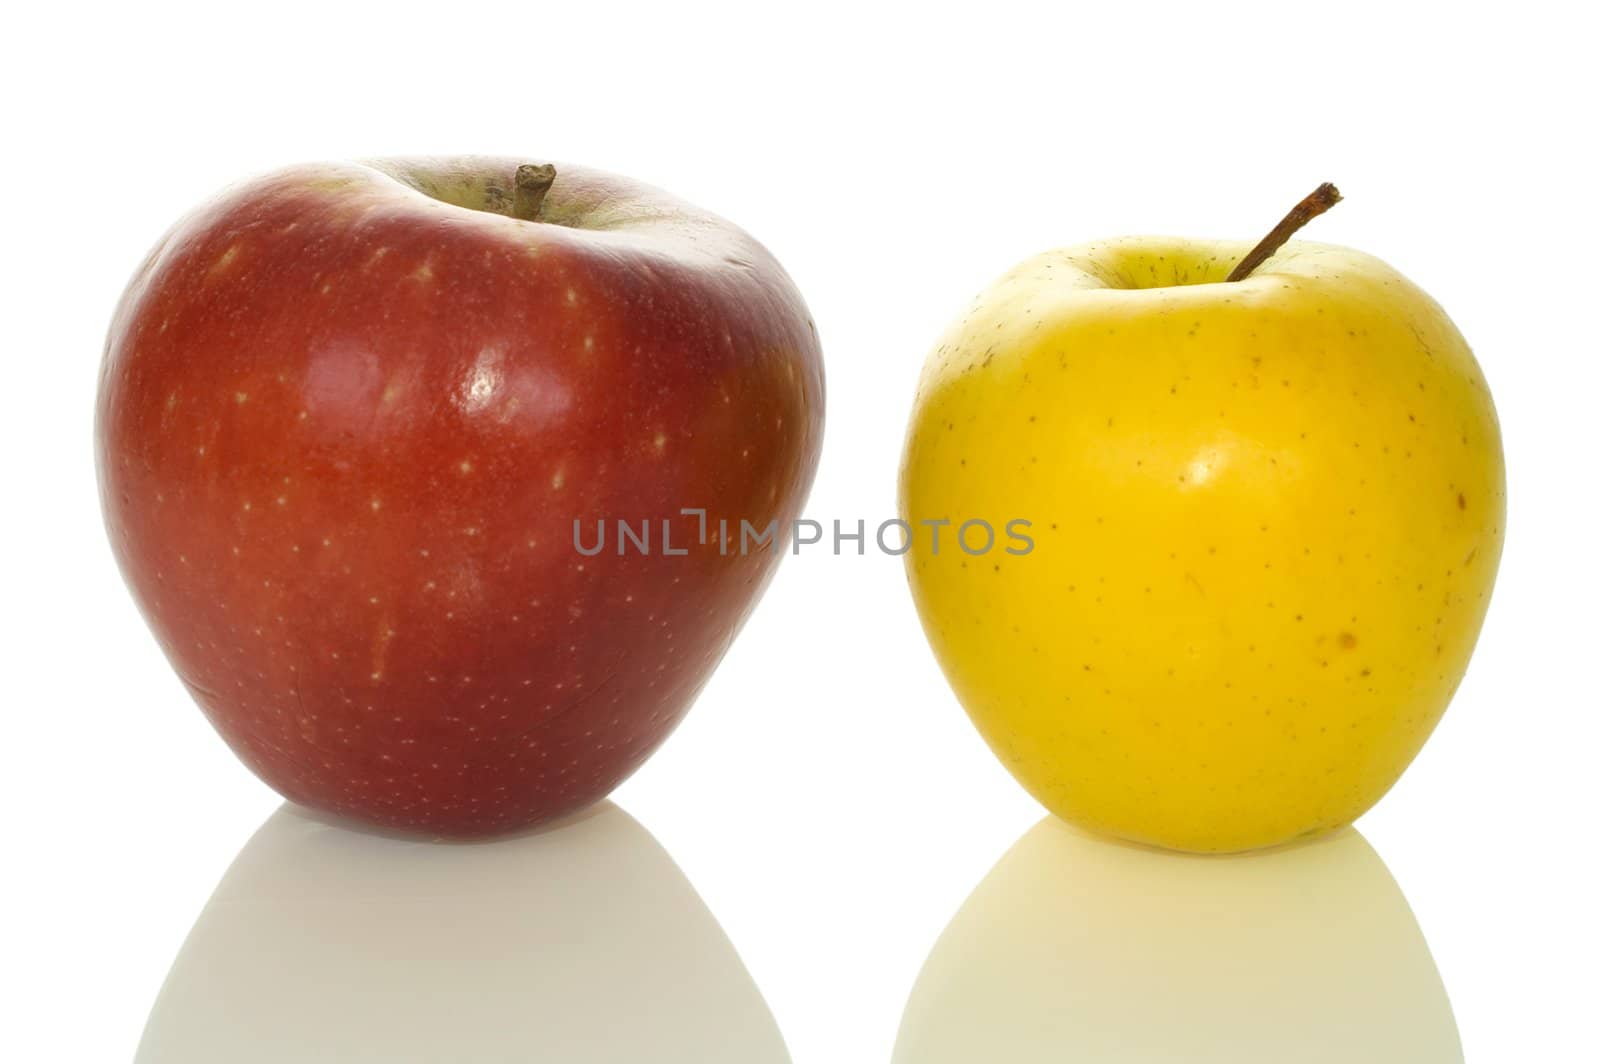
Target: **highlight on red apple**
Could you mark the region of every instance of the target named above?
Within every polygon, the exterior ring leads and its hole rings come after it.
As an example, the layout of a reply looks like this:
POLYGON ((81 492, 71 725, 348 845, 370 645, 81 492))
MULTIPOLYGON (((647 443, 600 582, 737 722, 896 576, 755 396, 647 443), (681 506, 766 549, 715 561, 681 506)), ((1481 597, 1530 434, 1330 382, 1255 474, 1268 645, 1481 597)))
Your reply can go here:
POLYGON ((179 221, 137 270, 114 315, 101 373, 95 438, 104 516, 118 564, 163 650, 204 713, 249 768, 293 802, 384 827, 451 837, 500 833, 559 816, 601 799, 650 755, 683 716, 759 598, 783 553, 779 540, 729 552, 704 532, 722 521, 791 529, 815 474, 823 428, 823 362, 816 332, 800 294, 773 255, 736 226, 649 186, 579 166, 469 157, 297 166, 234 187, 179 221), (579 553, 572 532, 583 521, 657 531, 656 549, 579 553))

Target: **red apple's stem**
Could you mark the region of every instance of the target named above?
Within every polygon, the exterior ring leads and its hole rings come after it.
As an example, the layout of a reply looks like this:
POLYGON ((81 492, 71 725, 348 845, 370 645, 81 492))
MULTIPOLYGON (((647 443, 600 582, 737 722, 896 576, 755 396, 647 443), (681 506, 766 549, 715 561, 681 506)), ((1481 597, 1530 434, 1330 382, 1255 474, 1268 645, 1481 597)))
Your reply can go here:
POLYGON ((514 194, 510 216, 527 221, 536 221, 541 206, 556 177, 556 170, 552 164, 522 164, 515 171, 514 194))
POLYGON ((1296 232, 1312 219, 1323 213, 1341 200, 1342 196, 1332 183, 1323 183, 1293 208, 1234 268, 1225 280, 1232 282, 1244 279, 1269 258, 1296 232))

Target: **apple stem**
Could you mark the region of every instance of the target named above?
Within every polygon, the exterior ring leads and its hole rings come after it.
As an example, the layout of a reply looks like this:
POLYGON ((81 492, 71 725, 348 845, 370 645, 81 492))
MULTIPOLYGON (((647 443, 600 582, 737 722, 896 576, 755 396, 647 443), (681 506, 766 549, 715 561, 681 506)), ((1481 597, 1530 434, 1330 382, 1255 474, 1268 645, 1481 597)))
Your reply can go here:
POLYGON ((536 220, 542 204, 556 177, 556 171, 553 165, 547 164, 520 164, 515 172, 514 189, 511 216, 521 220, 530 221, 536 220))
POLYGON ((1323 213, 1341 200, 1342 196, 1333 184, 1324 182, 1288 212, 1280 222, 1238 263, 1226 278, 1228 282, 1243 280, 1269 258, 1296 232, 1312 219, 1323 213))

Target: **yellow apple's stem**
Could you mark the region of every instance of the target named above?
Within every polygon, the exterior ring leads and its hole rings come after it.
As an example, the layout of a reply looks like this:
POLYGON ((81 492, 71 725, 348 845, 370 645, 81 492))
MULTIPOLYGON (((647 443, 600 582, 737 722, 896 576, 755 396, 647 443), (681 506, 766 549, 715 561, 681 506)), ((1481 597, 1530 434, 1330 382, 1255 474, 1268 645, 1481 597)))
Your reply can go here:
POLYGON ((511 216, 526 221, 536 221, 541 206, 556 177, 556 171, 553 165, 547 164, 520 164, 515 173, 514 189, 511 216))
POLYGON ((1231 282, 1244 279, 1280 248, 1292 235, 1312 219, 1323 213, 1341 200, 1342 196, 1332 183, 1323 183, 1293 208, 1234 268, 1225 280, 1231 282))

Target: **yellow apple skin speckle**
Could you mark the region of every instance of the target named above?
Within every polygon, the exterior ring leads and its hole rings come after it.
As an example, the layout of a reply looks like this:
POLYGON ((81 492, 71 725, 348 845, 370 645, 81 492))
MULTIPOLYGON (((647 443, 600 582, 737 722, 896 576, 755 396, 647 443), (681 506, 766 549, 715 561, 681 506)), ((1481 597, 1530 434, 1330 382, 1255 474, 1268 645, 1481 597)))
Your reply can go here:
POLYGON ((1250 245, 1140 237, 1051 252, 1024 263, 993 286, 941 340, 922 375, 903 457, 899 508, 916 533, 906 560, 912 593, 937 659, 982 736, 1022 785, 1055 814, 1088 828, 1173 849, 1219 853, 1268 846, 1334 829, 1357 818, 1391 787, 1431 733, 1462 678, 1486 612, 1503 542, 1506 487, 1499 429, 1488 387, 1467 344, 1437 303, 1386 264, 1351 249, 1293 241, 1244 281, 1222 281, 1250 245), (967 554, 952 541, 956 524, 1028 520, 1031 552, 967 554), (934 552, 928 521, 952 520, 934 552))

